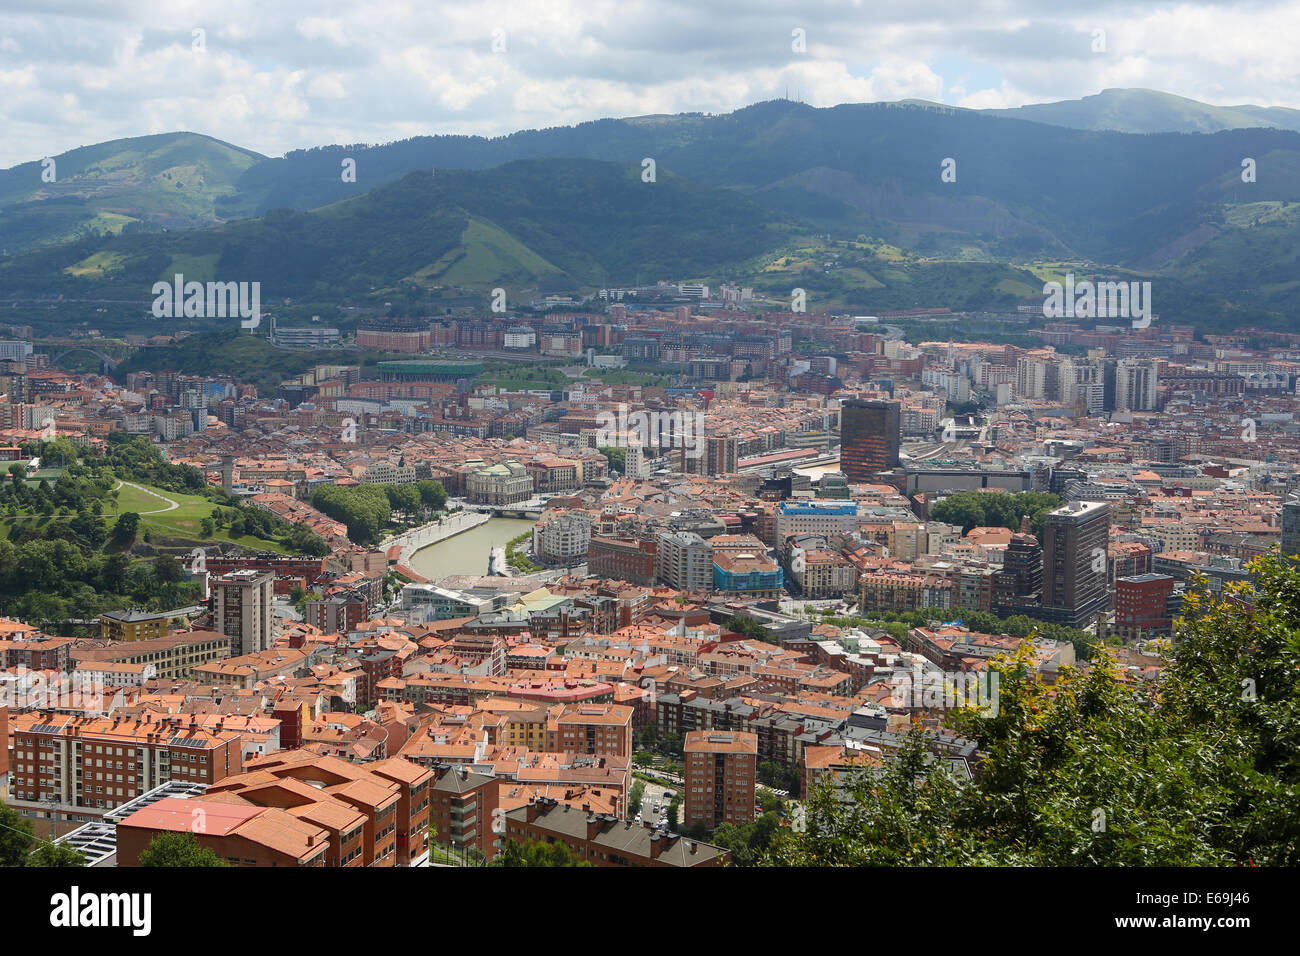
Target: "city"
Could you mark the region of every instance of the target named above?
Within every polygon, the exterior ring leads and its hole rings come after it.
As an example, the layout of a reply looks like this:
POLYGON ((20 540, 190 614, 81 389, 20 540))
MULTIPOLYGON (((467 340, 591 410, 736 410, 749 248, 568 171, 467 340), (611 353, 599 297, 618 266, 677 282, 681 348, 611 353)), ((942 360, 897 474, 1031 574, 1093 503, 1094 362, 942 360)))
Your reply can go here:
MULTIPOLYGON (((738 874, 835 867, 1007 870, 1128 868, 1120 881, 1084 873, 1077 893, 1107 894, 1096 927, 1248 928, 1259 872, 1300 863, 1300 319, 1293 296, 1300 126, 1283 106, 1226 107, 1136 88, 1065 101, 964 99, 952 85, 941 103, 899 96, 805 104, 800 90, 724 103, 727 112, 600 110, 492 128, 358 127, 383 145, 349 146, 305 120, 283 144, 263 128, 248 148, 168 126, 75 149, 63 131, 13 119, 24 152, 0 173, 0 866, 34 868, 51 927, 155 932, 179 911, 155 868, 273 869, 458 870, 477 887, 513 868, 686 868, 738 874), (1213 868, 1216 881, 1146 880, 1146 868, 1213 868), (1057 192, 1040 159, 1056 149, 1079 191, 1057 192)), ((160 55, 243 63, 228 31, 197 27, 157 42, 160 55)), ((297 22, 304 42, 343 44, 343 20, 297 22)), ((492 29, 482 43, 503 58, 529 33, 492 29)), ((808 34, 797 24, 776 38, 798 60, 808 34)), ((0 26, 35 43, 32 24, 0 13, 0 26)), ((1104 30, 1091 32, 1091 57, 1108 54, 1104 30)), ((316 889, 272 886, 296 903, 316 889)))

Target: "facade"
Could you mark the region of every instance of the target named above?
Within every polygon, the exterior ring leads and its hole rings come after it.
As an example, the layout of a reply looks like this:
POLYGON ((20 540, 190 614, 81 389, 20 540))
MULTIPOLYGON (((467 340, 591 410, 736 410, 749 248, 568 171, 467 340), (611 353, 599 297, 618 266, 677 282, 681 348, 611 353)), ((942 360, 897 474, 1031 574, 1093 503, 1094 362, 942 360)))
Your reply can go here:
POLYGON ((679 590, 710 590, 713 585, 712 551, 707 541, 696 532, 663 532, 659 534, 656 564, 656 576, 659 581, 679 590))
POLYGON ((774 517, 776 542, 780 547, 788 535, 805 533, 826 535, 851 533, 854 529, 858 513, 857 504, 851 501, 787 500, 777 504, 774 517))
POLYGON ((462 850, 478 851, 490 860, 497 851, 492 823, 497 818, 498 790, 496 777, 472 772, 464 766, 450 767, 444 765, 435 768, 437 775, 430 788, 431 825, 435 841, 462 850))
POLYGON ((653 585, 656 572, 657 539, 621 539, 593 536, 590 541, 587 564, 590 573, 595 576, 648 586, 653 585))
POLYGON ((1281 542, 1281 550, 1283 554, 1293 556, 1300 556, 1300 498, 1290 498, 1284 503, 1282 511, 1281 542))
POLYGON ((520 463, 512 461, 473 470, 466 478, 466 489, 469 500, 474 503, 499 506, 513 504, 528 500, 533 494, 533 478, 520 463))
POLYGON ((567 706, 547 724, 547 750, 553 752, 612 755, 630 757, 633 751, 632 719, 633 707, 610 704, 575 704, 567 706))
POLYGON ((164 637, 167 631, 168 615, 143 611, 136 609, 127 610, 107 612, 99 616, 100 633, 103 638, 116 641, 134 641, 164 637))
POLYGON ((156 717, 147 712, 141 717, 86 718, 36 711, 10 717, 14 742, 11 791, 15 808, 32 815, 84 820, 96 819, 104 812, 170 781, 210 784, 242 769, 242 735, 220 728, 205 728, 185 717, 156 717))
POLYGON ((1119 361, 1116 368, 1115 403, 1116 410, 1125 411, 1150 411, 1156 409, 1158 401, 1158 364, 1155 360, 1139 359, 1126 360, 1119 361))
POLYGON ((1102 502, 1073 502, 1047 514, 1044 533, 1042 595, 1041 602, 1045 619, 1078 628, 1110 605, 1107 584, 1107 548, 1109 540, 1110 505, 1102 502))
POLYGON ((541 562, 552 564, 567 564, 577 562, 586 558, 591 540, 592 520, 583 512, 552 512, 547 514, 533 526, 533 553, 541 562))
POLYGON ((893 401, 852 399, 844 402, 841 409, 841 472, 852 482, 869 482, 879 472, 898 466, 901 435, 901 403, 893 401))
POLYGON ((8 707, 0 704, 0 739, 3 743, 0 747, 0 801, 9 801, 9 782, 8 707))
POLYGON ((634 866, 675 867, 717 866, 726 860, 727 854, 723 849, 703 842, 690 840, 675 833, 621 820, 611 814, 599 815, 547 797, 540 797, 504 814, 504 839, 513 842, 552 842, 564 844, 576 858, 598 867, 634 866))
POLYGON ((778 597, 784 585, 784 574, 780 566, 763 551, 747 551, 727 549, 715 552, 713 560, 714 588, 719 591, 753 597, 778 597))
POLYGON ((755 790, 758 744, 757 734, 743 732, 727 732, 699 730, 687 733, 684 744, 683 827, 689 828, 701 823, 710 832, 722 823, 738 824, 752 822, 755 810, 755 790))
POLYGON ((327 865, 329 834, 325 828, 277 808, 228 803, 215 800, 165 798, 136 811, 118 822, 116 828, 117 866, 136 867, 141 854, 155 838, 166 833, 191 834, 200 847, 211 850, 233 867, 323 867, 327 865))
POLYGON ((1169 599, 1174 590, 1174 578, 1168 575, 1150 573, 1119 578, 1116 583, 1115 602, 1115 630, 1126 640, 1148 639, 1170 635, 1172 627, 1172 620, 1169 610, 1169 599))
POLYGON ((231 639, 232 653, 241 656, 260 652, 269 648, 274 638, 273 627, 274 574, 252 570, 239 570, 213 579, 211 583, 213 607, 213 628, 231 639))

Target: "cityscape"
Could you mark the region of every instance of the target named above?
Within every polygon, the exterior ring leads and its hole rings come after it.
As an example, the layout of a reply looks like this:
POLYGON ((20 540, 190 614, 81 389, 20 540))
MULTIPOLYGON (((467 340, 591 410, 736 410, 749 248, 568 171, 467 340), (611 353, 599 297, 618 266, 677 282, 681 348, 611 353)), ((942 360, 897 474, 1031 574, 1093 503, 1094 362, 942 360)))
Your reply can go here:
MULTIPOLYGON (((1247 108, 1192 83, 1173 93, 1083 85, 1054 97, 994 91, 837 98, 797 64, 828 30, 797 15, 772 41, 794 61, 768 96, 735 64, 740 100, 591 99, 590 115, 505 106, 493 120, 381 123, 406 94, 349 127, 335 113, 252 132, 240 118, 192 124, 95 119, 90 137, 12 106, 16 154, 0 183, 0 866, 34 868, 51 927, 157 929, 170 880, 144 881, 155 868, 462 870, 460 887, 520 867, 747 871, 810 867, 1127 869, 1099 916, 1104 927, 1251 928, 1248 875, 1300 863, 1300 339, 1293 256, 1300 233, 1300 116, 1271 85, 1247 108), (110 914, 115 890, 147 889, 110 914), (1217 879, 1168 879, 1185 866, 1217 879)), ((208 10, 165 17, 166 38, 140 33, 151 56, 189 57, 227 91, 267 24, 239 32, 208 10)), ((522 57, 527 78, 543 26, 481 29, 482 57, 522 57)), ((357 21, 300 19, 297 38, 359 55, 357 21)), ((0 13, 0 51, 20 65, 40 44, 35 18, 0 13)), ((1080 57, 1121 56, 1132 32, 1079 29, 1080 57)), ((0 60, 0 89, 23 90, 0 60)), ((315 894, 278 876, 274 892, 315 894)))

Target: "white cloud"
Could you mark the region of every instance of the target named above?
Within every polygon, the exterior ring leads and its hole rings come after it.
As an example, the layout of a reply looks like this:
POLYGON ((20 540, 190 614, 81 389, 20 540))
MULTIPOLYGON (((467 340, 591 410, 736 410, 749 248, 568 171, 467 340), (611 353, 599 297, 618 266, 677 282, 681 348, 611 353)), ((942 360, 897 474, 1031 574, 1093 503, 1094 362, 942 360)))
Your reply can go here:
POLYGON ((1299 107, 1300 78, 1291 38, 1300 35, 1300 5, 1280 0, 1135 4, 1121 0, 1006 0, 983 4, 952 0, 914 0, 906 5, 772 0, 365 0, 347 3, 313 0, 6 0, 0 30, 0 168, 88 143, 164 129, 190 129, 270 154, 333 142, 382 142, 422 133, 466 132, 489 135, 610 116, 698 110, 721 112, 794 91, 813 105, 920 97, 974 108, 1007 107, 1090 94, 1111 86, 1146 86, 1225 105, 1248 103, 1299 107), (807 53, 791 50, 791 29, 806 29, 807 53), (191 52, 191 30, 206 30, 206 53, 191 52), (491 53, 492 30, 505 30, 506 53, 491 53), (1093 29, 1106 30, 1107 51, 1091 52, 1093 29))

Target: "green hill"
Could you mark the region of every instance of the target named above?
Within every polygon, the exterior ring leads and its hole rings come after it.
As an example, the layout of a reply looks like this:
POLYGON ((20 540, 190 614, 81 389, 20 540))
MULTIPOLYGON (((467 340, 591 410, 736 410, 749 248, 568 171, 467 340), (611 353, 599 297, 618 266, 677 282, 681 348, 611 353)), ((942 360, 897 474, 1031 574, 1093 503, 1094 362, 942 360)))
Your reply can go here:
MULTIPOLYGON (((157 224, 138 209, 117 238, 89 235, 0 260, 0 285, 16 297, 127 298, 147 307, 151 283, 179 271, 191 279, 260 280, 264 307, 279 298, 395 300, 450 290, 470 299, 496 286, 508 287, 513 303, 524 290, 559 291, 676 278, 743 280, 781 299, 796 280, 820 302, 885 309, 893 305, 1005 305, 1034 292, 1024 270, 1038 262, 1070 260, 1144 273, 1159 281, 1161 299, 1197 321, 1238 320, 1239 283, 1253 272, 1268 278, 1269 290, 1252 299, 1251 322, 1294 322, 1300 310, 1283 277, 1293 258, 1274 226, 1277 214, 1255 215, 1260 203, 1300 203, 1300 133, 1184 99, 1140 90, 1110 91, 1072 104, 1062 122, 1188 127, 1218 132, 1127 133, 1074 128, 928 104, 861 104, 819 109, 787 101, 768 101, 725 115, 684 114, 600 121, 488 139, 462 136, 421 137, 376 147, 325 147, 267 160, 243 153, 229 159, 225 190, 212 197, 211 215, 232 221, 187 232, 145 233, 157 224), (797 252, 817 236, 902 251, 883 257, 858 250, 838 262, 797 252), (1240 180, 1243 156, 1257 160, 1256 182, 1240 180), (355 161, 357 182, 341 182, 342 159, 355 161), (646 158, 657 164, 657 183, 640 181, 646 158), (944 159, 955 162, 956 180, 940 177, 944 159)), ((154 203, 168 181, 158 174, 144 190, 154 203)), ((0 241, 8 241, 8 220, 0 217, 0 241)), ((95 216, 126 215, 105 206, 95 216)))
POLYGON ((235 195, 237 178, 264 156, 199 134, 181 132, 116 140, 80 148, 53 157, 53 182, 45 182, 46 167, 38 160, 0 171, 0 237, 9 251, 65 241, 93 233, 114 234, 137 229, 184 229, 216 222, 219 200, 235 195))
POLYGON ((712 272, 765 253, 783 243, 792 226, 780 216, 731 191, 691 182, 662 169, 653 183, 642 182, 640 167, 590 161, 539 160, 512 163, 490 170, 417 173, 360 196, 306 213, 276 209, 259 218, 178 233, 122 235, 47 248, 0 262, 0 276, 7 288, 137 297, 143 306, 150 300, 152 283, 181 271, 189 280, 261 281, 264 308, 283 297, 382 294, 395 290, 453 284, 478 293, 497 286, 569 288, 712 272))

